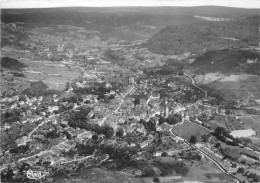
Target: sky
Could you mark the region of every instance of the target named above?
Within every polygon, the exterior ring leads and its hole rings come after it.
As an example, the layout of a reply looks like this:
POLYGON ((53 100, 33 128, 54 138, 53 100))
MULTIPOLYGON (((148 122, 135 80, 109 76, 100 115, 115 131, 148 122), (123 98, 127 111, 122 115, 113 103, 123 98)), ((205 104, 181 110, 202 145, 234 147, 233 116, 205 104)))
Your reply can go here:
POLYGON ((229 7, 248 8, 260 9, 260 0, 1 0, 1 8, 38 8, 61 7, 71 7, 75 6, 86 7, 118 7, 123 6, 127 7, 128 6, 210 6, 225 6, 229 7))

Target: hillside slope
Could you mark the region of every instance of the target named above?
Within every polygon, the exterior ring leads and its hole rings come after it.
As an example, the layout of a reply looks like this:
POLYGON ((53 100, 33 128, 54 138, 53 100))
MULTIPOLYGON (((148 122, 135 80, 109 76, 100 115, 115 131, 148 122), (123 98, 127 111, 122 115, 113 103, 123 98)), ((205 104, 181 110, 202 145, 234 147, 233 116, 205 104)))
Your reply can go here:
POLYGON ((216 72, 220 72, 224 74, 239 74, 243 73, 245 74, 260 75, 260 64, 259 53, 251 51, 242 50, 236 49, 226 49, 222 50, 219 50, 209 51, 198 57, 195 60, 190 66, 198 68, 196 71, 197 74, 204 74, 216 72))
POLYGON ((233 75, 222 77, 222 79, 203 85, 204 88, 208 91, 210 95, 216 95, 221 96, 227 99, 231 99, 250 100, 255 100, 260 99, 260 76, 248 75, 241 74, 243 75, 233 75))
POLYGON ((244 19, 221 22, 202 21, 198 21, 192 24, 188 24, 179 26, 170 26, 163 29, 147 41, 145 45, 151 52, 162 54, 178 54, 186 52, 200 52, 204 49, 212 50, 219 49, 227 48, 236 46, 247 46, 252 44, 256 46, 259 42, 259 34, 258 30, 259 24, 259 16, 253 16, 244 19))
POLYGON ((7 57, 2 57, 1 60, 1 68, 3 68, 13 70, 21 70, 23 68, 28 67, 25 64, 15 59, 7 57))

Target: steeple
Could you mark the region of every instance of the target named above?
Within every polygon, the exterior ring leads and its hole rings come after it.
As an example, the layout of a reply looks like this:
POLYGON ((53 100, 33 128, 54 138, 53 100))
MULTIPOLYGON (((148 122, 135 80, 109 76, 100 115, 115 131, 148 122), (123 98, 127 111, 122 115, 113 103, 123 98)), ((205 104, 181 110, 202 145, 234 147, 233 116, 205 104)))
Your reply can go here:
POLYGON ((168 104, 167 97, 164 102, 165 106, 164 117, 167 118, 168 118, 169 114, 169 106, 166 104, 168 104))

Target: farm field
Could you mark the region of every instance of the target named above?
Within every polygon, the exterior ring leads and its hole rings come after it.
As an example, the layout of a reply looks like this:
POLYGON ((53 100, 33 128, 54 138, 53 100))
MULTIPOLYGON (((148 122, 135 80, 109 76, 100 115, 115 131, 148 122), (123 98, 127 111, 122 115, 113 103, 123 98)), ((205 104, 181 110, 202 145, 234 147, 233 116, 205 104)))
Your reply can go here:
POLYGON ((260 134, 260 115, 253 115, 249 116, 244 116, 240 117, 242 123, 243 121, 245 128, 251 128, 257 132, 257 136, 259 136, 260 134))
POLYGON ((247 107, 249 109, 260 110, 260 105, 255 106, 247 107))
POLYGON ((230 131, 238 130, 242 130, 245 129, 244 122, 241 121, 237 119, 233 116, 230 116, 226 115, 228 116, 218 115, 220 116, 215 116, 215 118, 209 121, 209 125, 214 129, 218 126, 224 127, 225 128, 229 130, 230 131))
POLYGON ((223 149, 228 148, 229 150, 229 155, 236 159, 237 159, 241 158, 241 154, 247 154, 253 157, 258 158, 259 158, 259 154, 253 151, 250 151, 244 148, 238 147, 240 146, 235 146, 227 145, 226 143, 220 142, 221 146, 223 149))
POLYGON ((259 85, 260 87, 260 80, 259 76, 252 75, 248 75, 244 74, 245 75, 233 75, 227 76, 225 77, 221 76, 217 79, 211 80, 213 79, 206 80, 203 82, 207 81, 205 85, 204 86, 213 94, 220 94, 224 97, 227 98, 248 99, 252 99, 256 100, 260 98, 259 85))
POLYGON ((216 176, 222 173, 221 172, 212 162, 207 159, 204 159, 200 162, 198 162, 194 161, 193 163, 189 163, 189 167, 191 167, 191 171, 187 174, 186 179, 189 180, 198 180, 203 182, 206 181, 215 180, 219 182, 223 182, 228 183, 228 182, 232 182, 234 181, 230 178, 232 177, 226 177, 225 180, 221 179, 221 177, 216 176), (211 174, 211 176, 212 177, 208 178, 207 174, 211 174))
POLYGON ((76 67, 70 68, 63 64, 53 62, 49 61, 37 61, 23 60, 22 62, 29 66, 25 69, 25 75, 29 81, 37 81, 41 80, 42 81, 46 84, 48 85, 49 89, 63 90, 65 87, 66 83, 80 77, 81 75, 80 69, 76 67))

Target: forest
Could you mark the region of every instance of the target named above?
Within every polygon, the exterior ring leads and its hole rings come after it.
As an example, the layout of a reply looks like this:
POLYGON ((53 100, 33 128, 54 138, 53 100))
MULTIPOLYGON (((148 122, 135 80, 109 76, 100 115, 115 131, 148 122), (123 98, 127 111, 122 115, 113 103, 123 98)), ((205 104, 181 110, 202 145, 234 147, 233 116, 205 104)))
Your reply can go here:
POLYGON ((260 65, 259 54, 256 52, 238 49, 225 49, 221 50, 217 50, 209 51, 196 58, 195 61, 190 65, 199 68, 195 71, 199 74, 203 74, 213 72, 220 72, 228 74, 235 74, 233 73, 240 74, 245 74, 260 75, 260 65))
POLYGON ((254 16, 246 18, 231 21, 221 22, 199 21, 194 23, 176 26, 169 26, 163 29, 147 41, 144 45, 152 52, 160 54, 180 54, 186 52, 190 52, 201 53, 203 49, 212 50, 221 49, 225 48, 234 47, 245 47, 251 45, 257 45, 259 42, 259 34, 258 30, 259 24, 259 16, 254 16))

